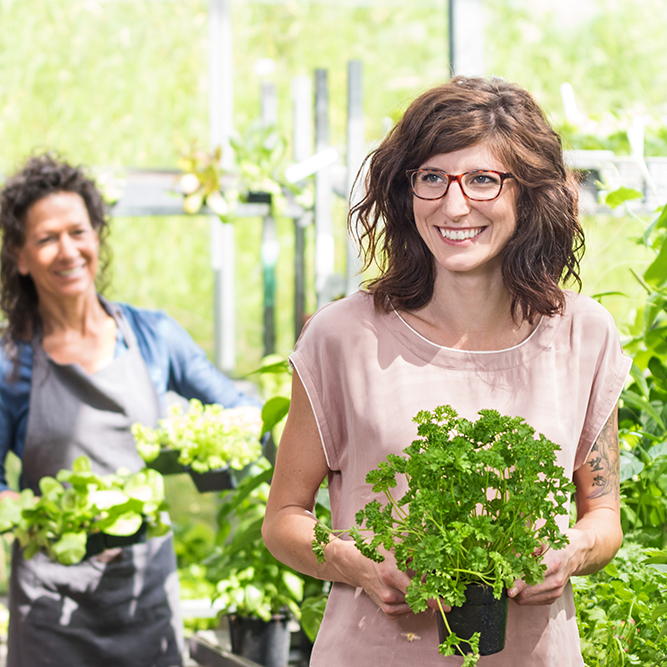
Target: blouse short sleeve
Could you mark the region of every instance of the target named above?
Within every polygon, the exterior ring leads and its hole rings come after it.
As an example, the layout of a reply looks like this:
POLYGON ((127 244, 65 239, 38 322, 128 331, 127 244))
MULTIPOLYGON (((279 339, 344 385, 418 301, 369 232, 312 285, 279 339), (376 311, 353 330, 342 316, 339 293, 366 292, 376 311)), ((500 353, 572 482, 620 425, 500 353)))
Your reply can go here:
MULTIPOLYGON (((573 312, 570 322, 570 341, 576 341, 580 347, 578 356, 594 366, 590 374, 579 375, 579 383, 585 383, 578 393, 583 397, 588 394, 585 418, 574 461, 574 471, 584 464, 592 447, 618 402, 633 360, 624 355, 614 321, 609 312, 596 302, 588 299, 583 301, 581 297, 570 301, 573 312)), ((581 363, 574 358, 572 364, 581 363)))

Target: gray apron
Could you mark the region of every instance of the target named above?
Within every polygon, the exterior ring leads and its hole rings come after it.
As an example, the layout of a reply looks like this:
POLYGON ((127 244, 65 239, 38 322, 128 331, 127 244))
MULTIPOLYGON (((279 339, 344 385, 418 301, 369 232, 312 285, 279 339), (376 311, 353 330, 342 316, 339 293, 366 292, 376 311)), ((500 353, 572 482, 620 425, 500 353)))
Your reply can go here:
MULTIPOLYGON (((181 665, 182 632, 179 607, 179 588, 171 534, 123 549, 117 558, 106 564, 93 557, 73 566, 63 566, 39 552, 32 560, 24 560, 17 540, 14 544, 9 597, 10 616, 7 667, 98 667, 169 667, 181 665)), ((154 427, 161 414, 161 404, 132 330, 114 305, 102 300, 105 309, 115 318, 129 349, 95 374, 89 375, 77 364, 61 365, 48 358, 39 340, 33 340, 34 360, 29 413, 23 462, 22 485, 38 493, 40 478, 70 467, 79 455, 89 456, 94 471, 100 474, 114 473, 121 466, 136 472, 143 467, 129 428, 135 421, 154 427)))

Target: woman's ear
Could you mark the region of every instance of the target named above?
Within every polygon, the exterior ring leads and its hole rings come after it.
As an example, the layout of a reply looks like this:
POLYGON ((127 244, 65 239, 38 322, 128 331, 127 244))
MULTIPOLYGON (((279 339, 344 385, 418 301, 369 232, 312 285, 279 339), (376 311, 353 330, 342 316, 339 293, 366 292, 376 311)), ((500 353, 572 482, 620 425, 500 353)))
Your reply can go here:
POLYGON ((16 259, 16 263, 17 269, 19 274, 25 276, 29 274, 29 270, 23 253, 21 248, 13 247, 11 251, 16 259))

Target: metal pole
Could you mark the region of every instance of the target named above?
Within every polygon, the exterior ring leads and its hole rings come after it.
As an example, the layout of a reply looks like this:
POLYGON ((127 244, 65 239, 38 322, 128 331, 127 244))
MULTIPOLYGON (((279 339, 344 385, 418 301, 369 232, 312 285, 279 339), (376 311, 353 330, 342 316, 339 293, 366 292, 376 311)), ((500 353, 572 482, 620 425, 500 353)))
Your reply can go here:
MULTIPOLYGON (((279 244, 275 218, 274 219, 271 208, 268 215, 263 218, 261 249, 261 258, 263 273, 264 295, 264 309, 263 313, 264 333, 264 356, 275 353, 276 343, 275 318, 276 286, 276 266, 279 254, 279 244)), ((266 128, 277 124, 277 97, 275 85, 269 81, 262 81, 261 88, 261 115, 262 123, 266 128)))
MULTIPOLYGON (((229 142, 233 129, 232 40, 230 5, 231 0, 210 0, 209 11, 209 55, 210 89, 209 111, 210 143, 212 147, 223 146, 222 166, 229 169, 233 163, 233 156, 229 142)), ((236 363, 235 330, 234 243, 234 229, 232 224, 224 224, 215 216, 211 216, 211 264, 214 270, 215 362, 220 369, 228 373, 234 370, 236 363)))
POLYGON ((484 57, 484 0, 449 0, 449 48, 450 68, 453 75, 481 76, 485 74, 484 57))
MULTIPOLYGON (((347 130, 347 190, 350 209, 361 200, 363 187, 363 183, 357 183, 357 189, 353 191, 355 180, 365 155, 363 105, 362 64, 361 60, 351 60, 348 64, 348 107, 347 130)), ((347 240, 347 261, 346 294, 352 294, 358 290, 360 283, 360 273, 362 264, 360 258, 360 250, 352 237, 348 233, 347 240)))
MULTIPOLYGON (((315 214, 316 236, 315 261, 315 284, 317 295, 317 307, 320 308, 331 300, 330 289, 334 271, 335 244, 334 243, 332 213, 332 193, 330 167, 324 167, 317 172, 315 178, 315 214)), ((329 143, 328 92, 327 69, 315 69, 315 152, 317 153, 327 148, 329 143)))
MULTIPOLYGON (((293 158, 295 162, 299 162, 309 157, 312 152, 312 88, 311 79, 306 76, 296 76, 292 82, 293 110, 293 158)), ((300 218, 294 218, 295 251, 294 260, 294 340, 298 339, 304 324, 305 306, 305 228, 311 217, 307 214, 300 218)))

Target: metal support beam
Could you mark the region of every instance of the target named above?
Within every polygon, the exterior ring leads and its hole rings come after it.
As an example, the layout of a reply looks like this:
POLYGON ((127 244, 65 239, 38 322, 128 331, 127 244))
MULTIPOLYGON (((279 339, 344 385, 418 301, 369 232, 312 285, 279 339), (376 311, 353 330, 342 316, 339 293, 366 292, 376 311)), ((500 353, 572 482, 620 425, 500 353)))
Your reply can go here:
MULTIPOLYGON (((233 156, 229 142, 233 129, 233 85, 232 36, 230 6, 231 0, 210 0, 209 11, 209 65, 210 79, 209 118, 211 147, 223 146, 222 166, 229 169, 233 164, 233 156)), ((211 216, 211 261, 214 272, 215 352, 215 364, 228 374, 234 370, 236 361, 235 330, 234 231, 232 224, 223 224, 217 217, 211 216)))
POLYGON ((449 47, 450 67, 452 75, 484 76, 485 72, 484 55, 484 0, 449 0, 449 47))
MULTIPOLYGON (((311 79, 306 76, 296 76, 292 82, 293 114, 293 158, 295 163, 304 160, 312 154, 312 86, 311 79)), ((305 308, 305 253, 306 249, 305 228, 310 221, 310 215, 306 214, 300 218, 294 218, 294 233, 295 237, 294 250, 294 341, 298 339, 304 324, 305 308)))
POLYGON ((223 224, 217 216, 210 216, 211 232, 211 264, 214 274, 215 326, 215 360, 216 366, 226 373, 231 373, 235 369, 236 356, 235 333, 235 300, 234 296, 235 252, 234 228, 233 224, 223 224))
MULTIPOLYGON (((348 198, 350 209, 361 200, 363 189, 363 182, 358 183, 356 190, 352 190, 357 176, 365 155, 362 72, 362 62, 358 60, 351 60, 348 64, 348 106, 347 129, 347 188, 348 198)), ((359 256, 360 251, 355 240, 348 233, 347 240, 347 261, 346 292, 347 296, 357 291, 360 284, 360 272, 362 264, 359 256)))
MULTIPOLYGON (((317 294, 317 307, 320 308, 331 300, 332 284, 334 280, 334 270, 335 246, 333 232, 332 209, 332 193, 330 167, 324 167, 317 171, 315 178, 315 214, 316 236, 315 259, 315 286, 317 294)), ((318 153, 326 149, 329 145, 328 86, 327 69, 315 69, 315 152, 318 153)))
MULTIPOLYGON (((263 217, 261 248, 261 259, 263 274, 264 300, 263 319, 263 326, 264 356, 275 353, 276 345, 275 307, 276 303, 276 269, 279 253, 279 245, 276 222, 270 209, 269 214, 263 217)), ((262 124, 266 127, 277 125, 277 95, 274 82, 263 80, 261 86, 261 114, 262 124)))

